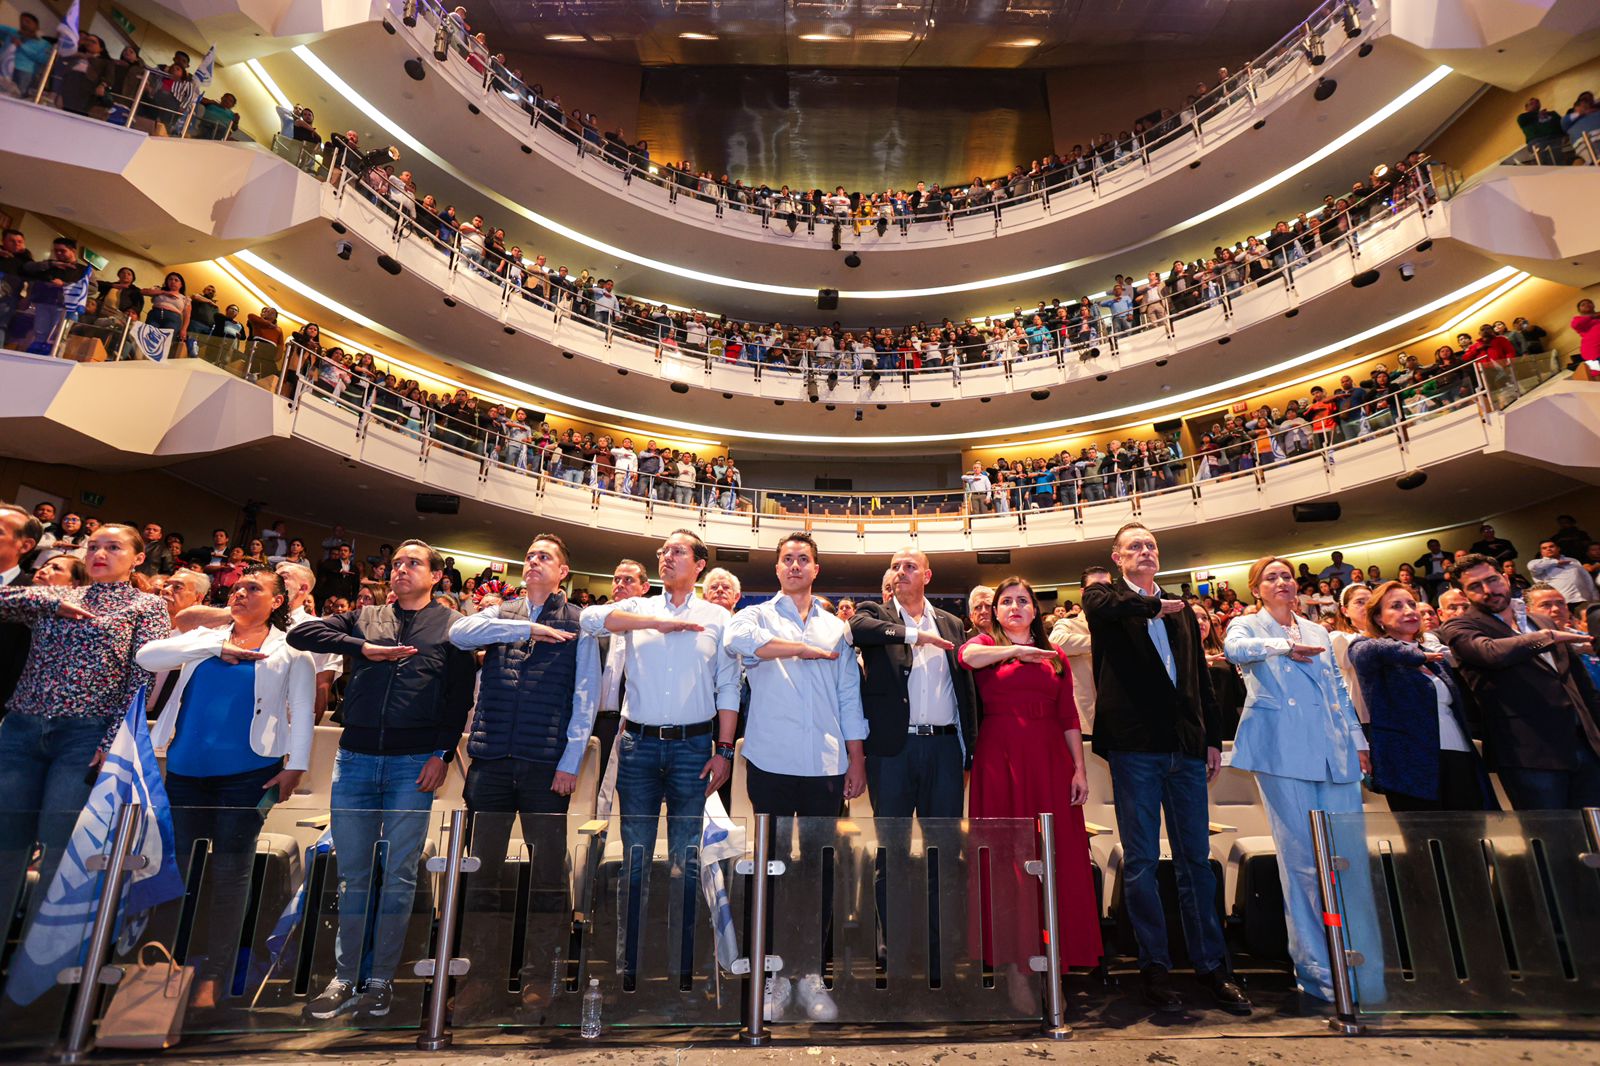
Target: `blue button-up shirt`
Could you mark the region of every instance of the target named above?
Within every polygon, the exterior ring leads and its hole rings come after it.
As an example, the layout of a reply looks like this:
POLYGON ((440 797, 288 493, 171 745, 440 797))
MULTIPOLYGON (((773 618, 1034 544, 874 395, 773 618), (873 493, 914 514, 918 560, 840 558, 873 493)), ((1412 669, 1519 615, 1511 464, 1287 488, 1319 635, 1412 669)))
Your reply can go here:
MULTIPOLYGON (((1164 617, 1159 615, 1148 620, 1147 629, 1151 639, 1171 681, 1176 685, 1176 665, 1169 637, 1165 627, 1164 617)), ((1146 596, 1152 596, 1128 579, 1124 578, 1129 587, 1146 596)), ((1161 589, 1157 585, 1154 597, 1159 598, 1161 589)))
POLYGON ((621 610, 635 614, 698 623, 703 630, 665 633, 654 630, 638 630, 612 635, 613 646, 622 645, 627 686, 622 711, 625 718, 641 725, 691 725, 713 719, 719 710, 738 711, 740 671, 738 661, 723 652, 723 636, 731 615, 723 608, 691 593, 681 606, 673 606, 668 595, 635 598, 585 608, 580 617, 580 631, 596 638, 608 632, 604 626, 612 610, 621 610))
POLYGON ((766 772, 799 776, 837 776, 848 770, 847 742, 864 740, 869 732, 860 701, 860 673, 845 623, 812 602, 807 618, 802 619, 792 599, 781 592, 772 599, 737 612, 728 625, 723 645, 729 654, 741 658, 752 690, 743 747, 745 758, 766 772), (764 660, 755 658, 756 651, 772 640, 797 641, 840 652, 837 660, 792 658, 764 660))

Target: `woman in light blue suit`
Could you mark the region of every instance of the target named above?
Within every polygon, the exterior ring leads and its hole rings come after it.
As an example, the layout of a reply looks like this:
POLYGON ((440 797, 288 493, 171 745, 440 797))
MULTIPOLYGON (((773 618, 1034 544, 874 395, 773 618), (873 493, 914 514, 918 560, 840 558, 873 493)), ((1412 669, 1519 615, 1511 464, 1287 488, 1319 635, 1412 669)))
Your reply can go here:
MULTIPOLYGON (((1260 610, 1234 619, 1226 632, 1225 654, 1244 674, 1247 694, 1230 765, 1253 772, 1265 803, 1278 856, 1291 953, 1301 991, 1324 1001, 1334 997, 1309 815, 1312 810, 1345 815, 1362 811, 1361 777, 1369 767, 1366 741, 1335 664, 1329 634, 1319 625, 1294 613, 1298 593, 1294 569, 1287 560, 1266 556, 1252 566, 1248 580, 1260 610)), ((1367 955, 1360 998, 1369 1003, 1383 996, 1370 885, 1362 863, 1352 863, 1351 875, 1343 878, 1344 906, 1351 943, 1367 955)))

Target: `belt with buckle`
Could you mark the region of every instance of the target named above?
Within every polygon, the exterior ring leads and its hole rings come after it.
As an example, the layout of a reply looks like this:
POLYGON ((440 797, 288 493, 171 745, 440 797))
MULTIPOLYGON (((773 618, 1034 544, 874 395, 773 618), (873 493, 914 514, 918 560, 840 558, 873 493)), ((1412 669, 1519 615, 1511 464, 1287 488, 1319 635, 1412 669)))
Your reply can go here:
POLYGON ((957 725, 940 725, 914 724, 907 727, 907 735, 926 736, 956 735, 958 731, 957 725))
POLYGON ((623 727, 627 732, 663 740, 682 740, 709 734, 715 729, 716 719, 709 719, 703 722, 686 725, 644 725, 628 720, 623 720, 623 727))

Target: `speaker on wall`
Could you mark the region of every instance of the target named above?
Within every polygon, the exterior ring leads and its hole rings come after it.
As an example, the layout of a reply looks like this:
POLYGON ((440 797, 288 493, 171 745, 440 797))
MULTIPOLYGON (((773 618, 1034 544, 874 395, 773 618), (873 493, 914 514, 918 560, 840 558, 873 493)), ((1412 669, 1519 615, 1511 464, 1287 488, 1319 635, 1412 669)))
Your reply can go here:
POLYGON ((459 495, 420 493, 416 495, 415 506, 417 512, 423 514, 439 514, 454 515, 459 513, 461 499, 459 495))
POLYGON ((1154 423, 1152 426, 1153 431, 1158 434, 1163 434, 1177 431, 1182 429, 1182 419, 1172 419, 1166 421, 1154 423))
POLYGON ((1300 523, 1337 521, 1341 516, 1342 510, 1338 501, 1331 500, 1293 505, 1293 518, 1295 522, 1300 523))
POLYGON ((1011 552, 1007 550, 993 550, 989 551, 980 551, 976 553, 976 562, 983 565, 1009 565, 1011 561, 1011 552))
POLYGON ((838 309, 839 293, 837 289, 824 288, 818 290, 817 305, 818 310, 830 311, 838 309))

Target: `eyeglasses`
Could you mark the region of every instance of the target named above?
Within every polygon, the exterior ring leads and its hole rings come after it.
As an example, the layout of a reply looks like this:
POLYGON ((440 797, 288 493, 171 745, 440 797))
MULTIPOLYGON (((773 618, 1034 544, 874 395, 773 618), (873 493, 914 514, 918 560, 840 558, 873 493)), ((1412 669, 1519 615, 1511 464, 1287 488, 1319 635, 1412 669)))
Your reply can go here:
POLYGON ((655 554, 658 559, 672 558, 675 557, 685 558, 690 557, 693 553, 691 549, 676 545, 658 549, 655 554))

